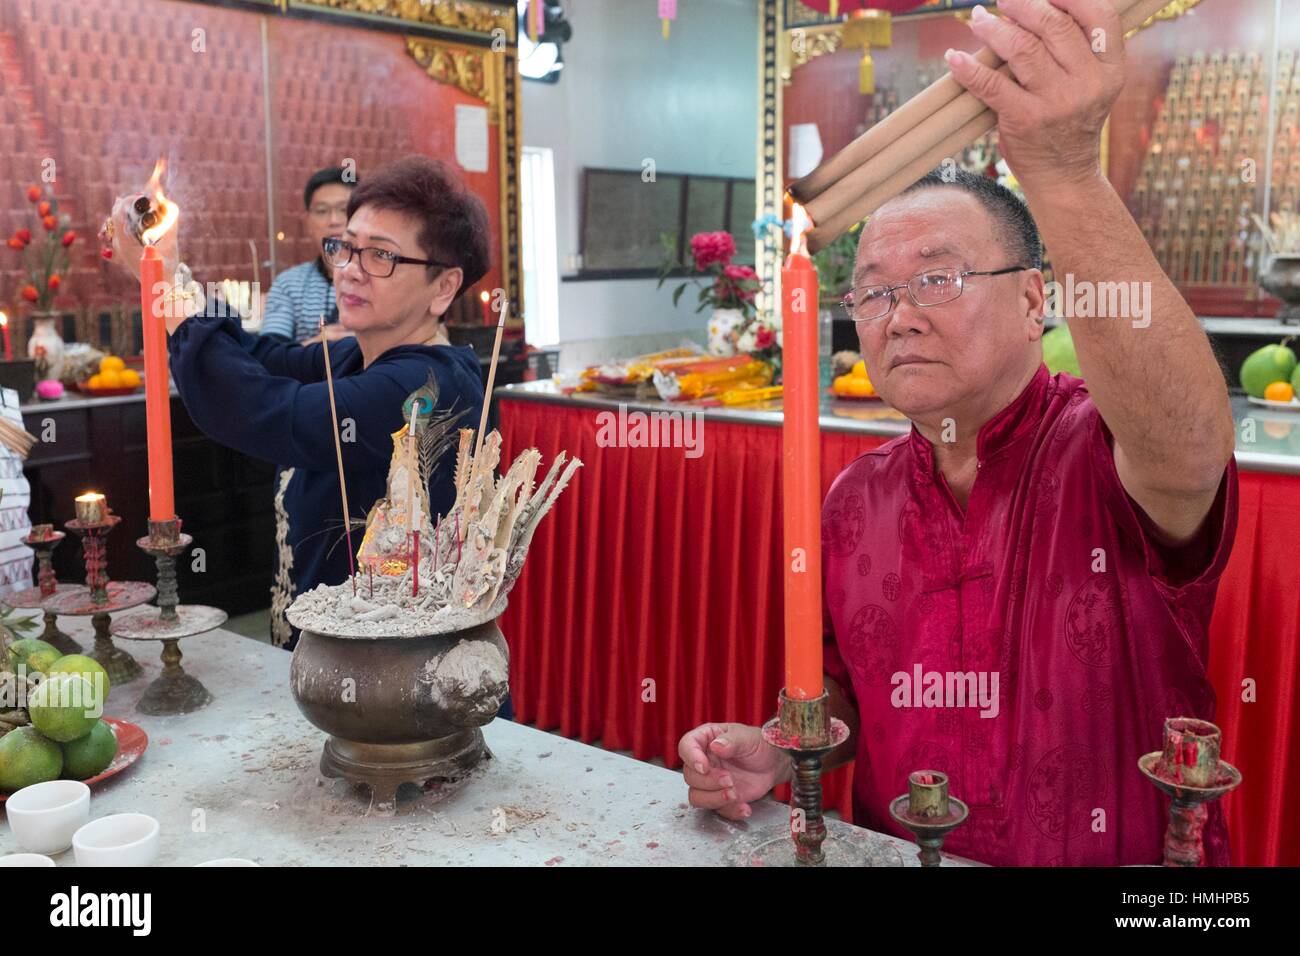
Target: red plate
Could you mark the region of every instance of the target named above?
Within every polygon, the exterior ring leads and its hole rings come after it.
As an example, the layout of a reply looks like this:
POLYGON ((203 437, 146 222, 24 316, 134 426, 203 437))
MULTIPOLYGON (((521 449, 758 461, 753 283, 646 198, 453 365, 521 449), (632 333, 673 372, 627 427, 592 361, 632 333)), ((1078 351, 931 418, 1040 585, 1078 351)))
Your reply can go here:
MULTIPOLYGON (((111 726, 118 741, 118 751, 109 767, 99 774, 84 781, 87 785, 92 786, 119 773, 137 761, 147 748, 148 738, 144 730, 137 725, 113 717, 104 717, 105 721, 111 726)), ((6 801, 8 795, 0 792, 0 806, 6 801)))
POLYGON ((92 388, 86 383, 79 383, 75 386, 77 391, 90 396, 105 397, 120 396, 133 394, 143 388, 143 385, 138 386, 103 388, 92 388))
POLYGON ((883 402, 883 399, 878 395, 864 396, 842 395, 834 393, 832 390, 827 390, 827 394, 831 396, 835 401, 842 401, 859 402, 870 401, 883 402))

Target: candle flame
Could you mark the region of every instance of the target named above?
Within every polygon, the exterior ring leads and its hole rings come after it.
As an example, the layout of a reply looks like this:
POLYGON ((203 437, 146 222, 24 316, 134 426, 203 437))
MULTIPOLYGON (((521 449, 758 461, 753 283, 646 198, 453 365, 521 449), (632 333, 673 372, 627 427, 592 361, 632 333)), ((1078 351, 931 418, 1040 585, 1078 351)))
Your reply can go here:
POLYGON ((166 158, 160 158, 157 162, 144 193, 150 198, 163 217, 155 225, 143 231, 141 237, 144 245, 152 245, 161 239, 175 224, 179 216, 179 207, 172 201, 168 200, 161 188, 161 182, 166 170, 166 158))
POLYGON ((483 303, 487 303, 490 298, 489 292, 485 290, 480 293, 480 298, 483 303))
POLYGON ((8 326, 8 318, 7 314, 0 310, 0 326, 8 326))
POLYGON ((790 223, 791 227, 790 244, 790 253, 807 256, 808 252, 806 235, 814 226, 811 218, 803 206, 797 202, 793 202, 791 208, 790 223))
POLYGON ((76 497, 75 501, 81 501, 88 502, 103 498, 104 496, 98 492, 90 491, 76 497))

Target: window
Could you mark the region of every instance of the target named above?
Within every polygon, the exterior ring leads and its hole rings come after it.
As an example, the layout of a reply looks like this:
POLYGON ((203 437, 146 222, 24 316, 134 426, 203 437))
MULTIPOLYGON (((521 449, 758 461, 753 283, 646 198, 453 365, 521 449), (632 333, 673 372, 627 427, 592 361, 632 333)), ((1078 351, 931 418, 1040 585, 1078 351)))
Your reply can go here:
POLYGON ((553 345, 559 342, 558 261, 553 156, 552 149, 525 146, 522 151, 520 177, 522 261, 525 299, 528 320, 527 333, 530 344, 541 346, 553 345))

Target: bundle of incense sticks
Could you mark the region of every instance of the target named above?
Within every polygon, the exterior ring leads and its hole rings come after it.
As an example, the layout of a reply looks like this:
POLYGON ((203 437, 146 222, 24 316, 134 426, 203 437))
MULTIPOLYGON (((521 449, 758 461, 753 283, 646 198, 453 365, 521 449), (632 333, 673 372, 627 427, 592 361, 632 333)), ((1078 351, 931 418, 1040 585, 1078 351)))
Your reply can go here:
MULTIPOLYGON (((815 226, 807 235, 809 250, 815 253, 947 159, 954 156, 997 125, 997 116, 947 73, 790 188, 791 197, 804 205, 815 226)), ((1125 33, 1135 29, 1169 4, 1170 0, 1113 0, 1125 33)), ((1009 75, 1009 67, 990 49, 984 48, 974 55, 981 64, 1009 75)))

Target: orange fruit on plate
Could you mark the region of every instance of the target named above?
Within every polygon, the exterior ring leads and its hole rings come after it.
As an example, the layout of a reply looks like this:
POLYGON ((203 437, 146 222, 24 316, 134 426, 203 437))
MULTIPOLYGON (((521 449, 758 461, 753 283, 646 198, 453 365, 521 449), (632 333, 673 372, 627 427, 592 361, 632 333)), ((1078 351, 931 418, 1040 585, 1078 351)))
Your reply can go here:
POLYGON ((874 396, 875 392, 874 388, 869 380, 864 377, 854 376, 848 384, 848 394, 854 397, 869 397, 874 396))
POLYGON ((1286 402, 1291 402, 1294 397, 1295 391, 1293 387, 1289 382, 1283 381, 1278 381, 1267 386, 1264 393, 1264 398, 1269 401, 1286 402))
POLYGON ((98 389, 103 387, 102 379, 102 375, 97 373, 91 376, 86 385, 91 389, 98 389))
POLYGON ((101 387, 108 389, 111 388, 122 388, 121 373, 114 370, 108 370, 100 372, 101 387))
POLYGON ((123 387, 139 387, 142 383, 141 377, 135 369, 126 368, 119 373, 121 381, 123 387))
POLYGON ((123 359, 119 357, 110 355, 101 359, 99 369, 101 373, 112 371, 121 372, 125 367, 123 359))

